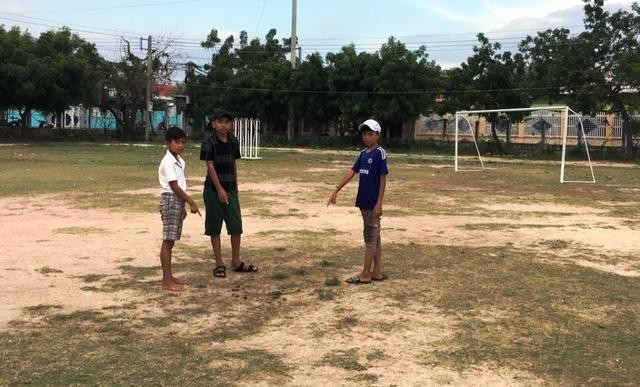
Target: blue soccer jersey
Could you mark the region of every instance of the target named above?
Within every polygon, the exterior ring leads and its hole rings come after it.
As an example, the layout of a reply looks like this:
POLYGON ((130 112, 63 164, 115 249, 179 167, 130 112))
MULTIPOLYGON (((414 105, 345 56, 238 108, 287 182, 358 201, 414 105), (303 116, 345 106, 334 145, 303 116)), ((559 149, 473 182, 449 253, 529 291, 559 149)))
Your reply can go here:
POLYGON ((366 148, 360 152, 359 156, 352 168, 355 173, 359 174, 359 185, 356 200, 356 207, 370 210, 374 208, 378 200, 380 187, 380 176, 388 174, 387 157, 386 151, 382 147, 378 147, 370 151, 366 148))

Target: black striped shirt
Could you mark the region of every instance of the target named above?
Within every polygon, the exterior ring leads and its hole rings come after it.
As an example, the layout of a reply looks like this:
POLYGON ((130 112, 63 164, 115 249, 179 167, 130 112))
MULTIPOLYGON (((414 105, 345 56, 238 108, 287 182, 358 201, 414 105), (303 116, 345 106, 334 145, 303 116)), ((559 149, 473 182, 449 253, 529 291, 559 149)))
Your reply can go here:
MULTIPOLYGON (((201 145, 200 159, 204 161, 213 161, 218 178, 223 188, 228 192, 238 192, 237 183, 235 176, 236 166, 235 159, 241 159, 239 143, 237 139, 229 132, 227 142, 221 141, 215 133, 207 138, 201 145)), ((215 189, 208 172, 205 179, 205 186, 211 188, 215 189)))

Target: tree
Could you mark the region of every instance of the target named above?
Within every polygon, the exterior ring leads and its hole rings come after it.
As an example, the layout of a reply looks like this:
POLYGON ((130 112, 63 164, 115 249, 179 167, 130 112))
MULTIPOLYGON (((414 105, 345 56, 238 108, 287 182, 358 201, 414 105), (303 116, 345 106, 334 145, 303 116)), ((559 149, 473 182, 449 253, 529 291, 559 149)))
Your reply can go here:
POLYGON ((294 100, 295 109, 298 116, 305 120, 305 126, 308 126, 316 130, 315 134, 320 135, 323 129, 337 117, 338 107, 334 99, 326 92, 329 88, 329 73, 328 69, 324 64, 323 58, 317 53, 313 53, 306 58, 294 73, 292 79, 294 94, 291 96, 294 100))
POLYGON ((13 108, 19 110, 23 127, 28 125, 28 118, 33 107, 38 87, 31 76, 34 69, 35 56, 34 51, 35 39, 27 32, 23 33, 18 27, 14 27, 7 31, 4 26, 0 26, 0 57, 3 59, 0 62, 0 108, 5 109, 13 108))
MULTIPOLYGON (((60 117, 69 106, 84 104, 90 107, 99 101, 99 90, 97 86, 100 76, 98 69, 103 62, 94 45, 87 42, 64 27, 63 29, 56 31, 49 31, 40 35, 34 47, 36 58, 33 64, 37 70, 32 72, 39 89, 33 107, 46 112, 56 113, 60 117)), ((62 120, 58 119, 57 124, 61 126, 62 120)))
MULTIPOLYGON (((463 63, 458 71, 449 72, 450 85, 461 88, 455 92, 454 100, 462 109, 486 110, 514 108, 528 106, 531 102, 531 95, 523 88, 526 72, 524 57, 520 54, 513 55, 510 51, 500 52, 502 46, 498 43, 492 43, 481 33, 477 35, 479 44, 473 47, 474 55, 468 58, 466 63, 463 63)), ((488 119, 493 140, 499 152, 504 152, 502 145, 497 133, 496 126, 499 121, 511 122, 519 117, 508 117, 500 116, 496 113, 484 114, 488 119)))
MULTIPOLYGON (((602 91, 605 100, 613 111, 620 113, 623 121, 623 146, 625 154, 629 157, 633 156, 635 152, 633 145, 633 127, 629 112, 637 111, 640 107, 638 95, 640 84, 638 76, 638 68, 640 61, 640 7, 637 2, 632 5, 632 12, 620 10, 612 14, 603 9, 604 0, 585 0, 585 33, 581 34, 581 38, 594 49, 590 52, 595 69, 600 72, 604 87, 602 91)), ((587 102, 593 106, 600 104, 593 103, 593 99, 587 96, 587 102)))
POLYGON ((351 129, 355 129, 357 123, 372 116, 381 121, 387 130, 399 129, 405 121, 415 120, 420 113, 425 113, 433 109, 440 86, 441 70, 433 61, 429 61, 424 47, 414 51, 409 51, 403 43, 392 37, 375 53, 357 53, 353 45, 343 47, 340 53, 327 53, 327 64, 329 68, 331 89, 339 107, 338 113, 339 119, 351 129))
POLYGON ((256 116, 262 120, 266 131, 270 131, 286 122, 287 106, 290 97, 288 91, 291 86, 291 73, 290 66, 285 56, 287 49, 276 37, 277 32, 274 28, 268 32, 263 43, 258 39, 248 40, 246 32, 242 31, 240 35, 240 46, 234 48, 235 38, 230 36, 217 48, 220 41, 217 32, 214 28, 202 44, 203 47, 216 50, 212 55, 211 63, 204 67, 205 74, 192 74, 187 83, 187 90, 193 96, 195 113, 202 118, 216 109, 226 108, 239 115, 256 116))
POLYGON ((96 87, 99 77, 98 69, 102 60, 98 54, 94 45, 87 42, 66 28, 41 34, 38 39, 34 39, 30 34, 21 32, 19 28, 15 27, 7 31, 0 25, 0 55, 3 59, 0 65, 0 107, 5 108, 13 108, 20 111, 23 127, 28 126, 31 109, 38 109, 45 112, 60 113, 72 105, 85 104, 90 105, 98 100, 98 91, 96 87))
POLYGON ((365 119, 378 113, 373 111, 372 96, 375 91, 375 79, 379 71, 379 57, 364 52, 357 54, 354 45, 344 46, 339 53, 327 53, 326 58, 329 75, 330 98, 336 101, 337 109, 336 119, 340 127, 344 128, 348 131, 355 131, 357 124, 365 119))
MULTIPOLYGON (((102 74, 100 108, 110 112, 115 118, 119 137, 123 139, 132 139, 138 135, 135 129, 140 129, 138 123, 142 114, 146 111, 145 107, 147 82, 147 66, 146 59, 142 59, 132 53, 129 42, 124 40, 123 58, 117 62, 105 62, 102 67, 102 74)), ((169 83, 176 66, 171 50, 172 42, 169 38, 158 38, 156 47, 152 51, 152 84, 169 83)))
POLYGON ((591 114, 604 110, 619 113, 623 120, 623 148, 626 156, 633 157, 633 126, 629 113, 640 109, 638 94, 640 83, 638 75, 640 59, 640 43, 638 39, 640 32, 640 8, 637 3, 633 4, 631 12, 620 10, 612 14, 603 9, 604 0, 585 0, 585 32, 571 38, 567 29, 548 30, 538 33, 535 38, 528 37, 521 43, 520 48, 529 64, 530 69, 529 76, 537 97, 545 98, 550 102, 558 102, 562 101, 584 113, 591 114))
POLYGON ((429 60, 424 46, 414 51, 408 50, 404 44, 394 38, 390 37, 377 54, 379 58, 378 74, 375 78, 375 88, 379 94, 374 97, 373 112, 379 115, 382 121, 389 123, 401 128, 403 123, 409 121, 413 122, 421 113, 425 113, 433 109, 436 97, 441 84, 441 69, 434 62, 429 60))

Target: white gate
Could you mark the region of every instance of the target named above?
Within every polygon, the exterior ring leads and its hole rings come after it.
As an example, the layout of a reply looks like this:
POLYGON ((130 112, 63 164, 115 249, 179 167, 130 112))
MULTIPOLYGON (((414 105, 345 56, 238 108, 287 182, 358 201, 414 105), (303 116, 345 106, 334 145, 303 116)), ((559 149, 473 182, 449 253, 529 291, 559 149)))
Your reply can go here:
POLYGON ((260 120, 253 118, 238 118, 234 120, 234 133, 240 144, 240 151, 242 159, 262 159, 259 155, 260 137, 260 120))

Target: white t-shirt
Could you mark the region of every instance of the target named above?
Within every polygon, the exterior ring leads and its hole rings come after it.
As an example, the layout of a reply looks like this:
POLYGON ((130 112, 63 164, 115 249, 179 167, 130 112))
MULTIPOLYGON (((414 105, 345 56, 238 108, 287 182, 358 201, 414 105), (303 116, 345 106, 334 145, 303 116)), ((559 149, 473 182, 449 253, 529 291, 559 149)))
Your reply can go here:
POLYGON ((184 191, 186 192, 187 186, 185 174, 185 161, 178 155, 175 157, 167 150, 166 154, 161 162, 158 170, 159 180, 163 193, 167 192, 172 193, 173 191, 168 183, 172 181, 177 181, 178 186, 184 191))

